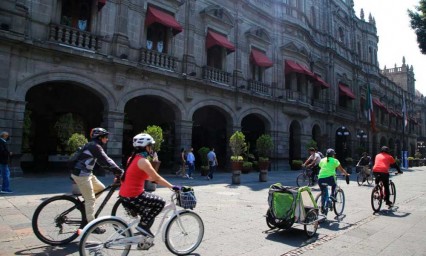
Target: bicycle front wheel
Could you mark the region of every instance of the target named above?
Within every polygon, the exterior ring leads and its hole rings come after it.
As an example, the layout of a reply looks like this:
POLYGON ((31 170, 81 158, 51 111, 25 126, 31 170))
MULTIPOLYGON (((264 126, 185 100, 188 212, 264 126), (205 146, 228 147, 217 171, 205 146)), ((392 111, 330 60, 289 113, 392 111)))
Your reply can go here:
POLYGON ((357 182, 360 187, 364 182, 366 178, 364 174, 361 172, 360 171, 357 175, 357 182))
POLYGON ((396 199, 396 189, 395 185, 391 180, 389 183, 390 189, 389 187, 390 192, 389 199, 392 203, 393 204, 395 203, 396 199))
POLYGON ((374 212, 376 212, 380 211, 381 206, 382 202, 382 199, 380 191, 380 187, 381 186, 377 185, 373 188, 371 195, 371 205, 374 212))
POLYGON ((298 175, 296 181, 298 187, 309 186, 310 182, 309 177, 303 173, 302 173, 298 175))
POLYGON ((204 232, 204 225, 201 217, 197 214, 191 211, 184 211, 173 217, 169 223, 166 228, 165 239, 165 244, 169 251, 177 255, 185 255, 193 252, 200 244, 203 238, 204 232))
POLYGON ((366 179, 368 184, 371 185, 373 182, 373 174, 371 173, 368 175, 367 175, 366 179))
POLYGON ((66 244, 74 240, 78 235, 77 231, 85 225, 83 221, 84 211, 84 205, 73 196, 65 195, 61 195, 50 198, 39 205, 34 212, 32 219, 32 226, 34 233, 39 240, 50 245, 61 245, 66 244))
POLYGON ((344 191, 340 188, 336 188, 335 197, 335 201, 333 202, 333 206, 335 214, 338 216, 342 215, 345 207, 345 196, 344 191))
POLYGON ((79 245, 79 251, 80 255, 84 256, 95 255, 117 255, 124 256, 128 255, 131 247, 127 238, 132 237, 132 233, 130 229, 127 224, 120 220, 114 219, 101 219, 93 223, 82 236, 79 245), (106 231, 102 233, 98 231, 103 228, 106 231))

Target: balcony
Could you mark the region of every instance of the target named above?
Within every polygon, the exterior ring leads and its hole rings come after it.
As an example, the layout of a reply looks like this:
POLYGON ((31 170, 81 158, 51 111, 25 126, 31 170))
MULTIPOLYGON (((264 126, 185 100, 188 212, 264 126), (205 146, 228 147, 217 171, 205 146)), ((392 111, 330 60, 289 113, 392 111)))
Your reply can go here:
POLYGON ((265 95, 270 96, 271 94, 270 85, 265 83, 253 80, 249 80, 248 83, 248 90, 254 92, 265 95))
POLYGON ((202 76, 203 74, 203 79, 205 79, 210 81, 219 83, 229 85, 231 78, 231 74, 227 72, 223 71, 219 69, 213 68, 208 66, 204 66, 202 70, 203 71, 202 76))
POLYGON ((91 33, 86 31, 82 31, 74 28, 62 25, 56 24, 50 24, 49 39, 50 41, 69 46, 83 49, 92 51, 96 51, 101 49, 102 45, 100 40, 98 36, 96 36, 91 33))
POLYGON ((154 51, 146 49, 142 48, 144 49, 141 49, 141 57, 140 62, 143 64, 151 66, 168 70, 172 71, 176 71, 177 69, 177 58, 174 57, 167 54, 154 51))

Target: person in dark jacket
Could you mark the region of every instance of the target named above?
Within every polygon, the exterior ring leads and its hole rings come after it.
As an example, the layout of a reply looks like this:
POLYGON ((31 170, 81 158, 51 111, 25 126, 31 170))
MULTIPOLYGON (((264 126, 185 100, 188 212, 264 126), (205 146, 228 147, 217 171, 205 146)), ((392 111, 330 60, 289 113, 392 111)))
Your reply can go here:
MULTIPOLYGON (((109 132, 103 128, 93 128, 90 134, 91 141, 83 146, 83 151, 79 157, 72 171, 71 177, 78 187, 85 201, 85 207, 86 217, 88 222, 94 220, 95 198, 96 200, 95 194, 101 191, 105 188, 104 184, 93 174, 93 170, 96 164, 104 168, 111 170, 119 180, 123 172, 121 168, 106 154, 103 148, 108 143, 108 136, 109 132)), ((99 228, 98 233, 102 233, 105 231, 99 228)))
POLYGON ((9 139, 9 133, 4 131, 0 133, 0 171, 2 178, 2 184, 1 193, 13 193, 10 189, 10 176, 9 161, 12 154, 13 153, 9 151, 8 147, 7 142, 9 139))

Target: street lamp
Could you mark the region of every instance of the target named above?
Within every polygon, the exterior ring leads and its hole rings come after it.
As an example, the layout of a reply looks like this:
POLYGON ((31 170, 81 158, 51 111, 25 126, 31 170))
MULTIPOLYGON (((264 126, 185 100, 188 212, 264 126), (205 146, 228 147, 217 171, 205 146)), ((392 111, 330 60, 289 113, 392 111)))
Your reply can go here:
POLYGON ((365 131, 363 130, 358 130, 356 137, 357 135, 357 137, 360 141, 360 145, 363 147, 365 147, 365 142, 367 138, 367 135, 365 131))

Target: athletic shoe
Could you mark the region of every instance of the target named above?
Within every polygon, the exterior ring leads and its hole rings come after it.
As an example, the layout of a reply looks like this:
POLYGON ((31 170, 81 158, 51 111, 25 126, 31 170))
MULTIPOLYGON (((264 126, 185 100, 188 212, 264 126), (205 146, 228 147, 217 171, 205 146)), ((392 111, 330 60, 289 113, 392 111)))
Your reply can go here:
POLYGON ((14 193, 10 190, 2 190, 1 193, 8 194, 14 193))
POLYGON ((184 176, 189 179, 191 177, 187 174, 184 176))
POLYGON ((105 229, 101 227, 97 227, 97 228, 93 230, 93 233, 96 234, 102 234, 106 232, 106 230, 105 229))
POLYGON ((193 177, 189 177, 189 179, 195 179, 193 177))
POLYGON ((211 177, 207 176, 207 180, 210 180, 210 178, 211 177))
POLYGON ((386 204, 387 206, 392 207, 393 205, 393 203, 391 201, 387 201, 386 204))

